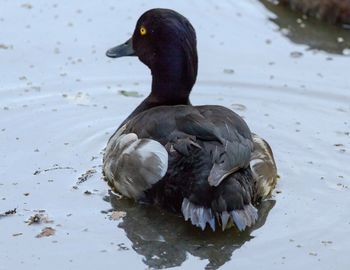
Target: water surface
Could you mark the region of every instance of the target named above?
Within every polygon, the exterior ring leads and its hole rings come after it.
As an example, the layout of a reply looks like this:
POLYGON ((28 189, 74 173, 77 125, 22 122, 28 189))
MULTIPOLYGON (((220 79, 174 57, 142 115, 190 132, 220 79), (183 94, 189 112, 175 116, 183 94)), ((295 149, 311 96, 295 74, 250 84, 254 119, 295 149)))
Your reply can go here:
POLYGON ((349 213, 350 159, 350 79, 348 75, 350 57, 346 55, 350 37, 349 31, 313 21, 299 30, 298 14, 273 8, 264 1, 178 1, 166 4, 162 1, 136 1, 132 4, 121 1, 39 1, 27 2, 2 0, 0 16, 0 161, 0 214, 16 208, 16 214, 0 217, 0 269, 87 269, 110 267, 139 269, 177 267, 182 269, 233 268, 255 269, 262 266, 271 269, 345 269, 348 265, 350 217, 349 213), (110 135, 143 98, 123 96, 120 91, 135 91, 146 97, 150 87, 150 72, 135 58, 111 60, 103 56, 106 49, 126 40, 132 32, 135 22, 141 13, 152 7, 171 7, 188 17, 197 30, 199 57, 199 78, 192 95, 193 104, 221 104, 234 110, 244 117, 252 130, 268 140, 274 151, 281 178, 272 199, 261 206, 259 222, 256 226, 242 233, 232 230, 221 233, 201 232, 180 219, 157 208, 135 204, 111 194, 101 175, 102 152, 110 135), (27 225, 26 220, 38 213, 48 216, 49 223, 27 225), (35 238, 46 227, 54 228, 55 234, 49 237, 35 238), (118 219, 112 214, 126 212, 126 217, 118 219))

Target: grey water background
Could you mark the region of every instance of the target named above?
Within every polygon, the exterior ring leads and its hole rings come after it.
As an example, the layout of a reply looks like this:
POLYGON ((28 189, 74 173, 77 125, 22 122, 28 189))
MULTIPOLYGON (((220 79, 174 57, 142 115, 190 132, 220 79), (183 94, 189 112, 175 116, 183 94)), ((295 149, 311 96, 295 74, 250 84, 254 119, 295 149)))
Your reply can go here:
POLYGON ((230 1, 112 1, 26 1, 0 0, 0 215, 16 207, 16 214, 0 216, 0 269, 93 269, 99 267, 112 267, 118 269, 155 269, 172 267, 184 269, 227 269, 240 268, 251 269, 259 267, 274 269, 347 269, 350 263, 348 256, 350 220, 349 204, 350 164, 350 80, 349 75, 350 31, 345 28, 329 25, 276 6, 264 0, 230 1), (197 230, 180 218, 153 207, 135 204, 111 194, 101 175, 102 151, 109 137, 118 125, 147 94, 150 87, 150 72, 135 58, 111 60, 104 55, 106 49, 124 41, 131 35, 137 18, 146 10, 154 7, 172 8, 189 18, 197 32, 199 59, 199 77, 191 95, 193 104, 219 104, 231 108, 244 117, 252 130, 268 140, 273 148, 281 177, 271 200, 264 203, 259 210, 260 217, 256 226, 242 233, 233 230, 214 233, 197 230), (38 212, 48 216, 45 223, 28 225, 27 220, 38 212), (35 237, 46 227, 54 228, 55 234, 48 237, 35 237), (126 216, 116 219, 118 212, 126 216))

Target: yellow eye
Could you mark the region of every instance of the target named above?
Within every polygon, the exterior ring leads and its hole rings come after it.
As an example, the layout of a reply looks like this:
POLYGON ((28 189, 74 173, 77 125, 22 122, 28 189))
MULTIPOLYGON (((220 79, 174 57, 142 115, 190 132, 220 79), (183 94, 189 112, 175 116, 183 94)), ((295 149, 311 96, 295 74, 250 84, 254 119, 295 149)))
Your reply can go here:
POLYGON ((146 35, 147 31, 145 27, 141 26, 140 31, 141 36, 142 35, 146 35))

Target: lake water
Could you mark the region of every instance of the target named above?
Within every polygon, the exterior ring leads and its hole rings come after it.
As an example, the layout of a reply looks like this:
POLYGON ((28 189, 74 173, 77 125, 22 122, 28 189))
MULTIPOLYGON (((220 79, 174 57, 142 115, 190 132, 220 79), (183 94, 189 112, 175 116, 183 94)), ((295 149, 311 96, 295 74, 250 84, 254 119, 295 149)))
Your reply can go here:
POLYGON ((270 4, 266 1, 249 0, 243 1, 142 1, 28 1, 0 0, 0 215, 0 269, 91 269, 109 267, 116 269, 139 269, 176 267, 183 269, 347 269, 349 265, 350 197, 350 30, 324 24, 270 4), (261 206, 257 225, 242 233, 232 230, 221 232, 200 231, 178 217, 154 207, 137 205, 111 194, 101 175, 102 152, 110 135, 147 94, 150 88, 150 71, 135 58, 109 59, 104 55, 107 49, 124 41, 131 35, 138 17, 146 10, 155 7, 173 8, 187 17, 197 30, 199 61, 199 76, 191 97, 193 104, 219 104, 229 107, 244 117, 251 129, 269 142, 274 152, 279 171, 280 179, 273 197, 261 206), (47 237, 35 237, 46 227, 53 228, 54 235, 47 237), (42 223, 28 225, 27 221, 35 214, 42 216, 42 223), (122 90, 138 92, 131 96, 120 94, 122 90), (8 216, 3 213, 16 208, 16 213, 8 216))

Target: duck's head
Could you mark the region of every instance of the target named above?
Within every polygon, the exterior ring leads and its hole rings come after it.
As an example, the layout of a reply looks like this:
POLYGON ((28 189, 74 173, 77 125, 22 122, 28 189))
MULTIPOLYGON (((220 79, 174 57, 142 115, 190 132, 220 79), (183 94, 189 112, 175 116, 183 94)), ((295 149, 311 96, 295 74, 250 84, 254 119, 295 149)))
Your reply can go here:
POLYGON ((146 65, 151 69, 153 77, 152 93, 157 88, 163 88, 157 90, 164 90, 164 88, 171 88, 176 87, 177 94, 181 96, 181 92, 187 92, 187 97, 196 79, 198 62, 197 58, 196 39, 195 31, 190 22, 182 15, 172 10, 166 9, 151 9, 143 14, 138 20, 132 37, 126 42, 110 49, 105 53, 109 57, 114 58, 126 56, 137 56, 146 65))

